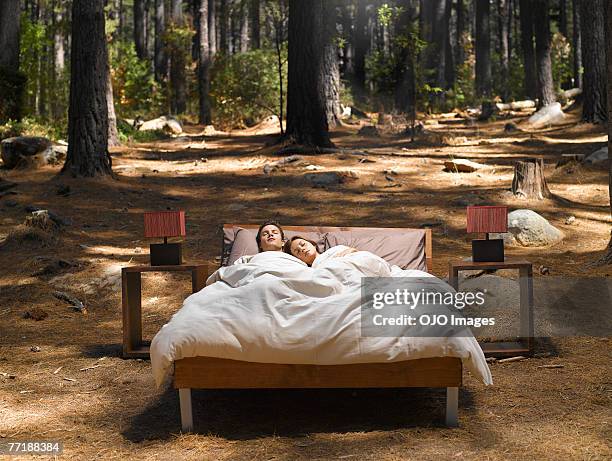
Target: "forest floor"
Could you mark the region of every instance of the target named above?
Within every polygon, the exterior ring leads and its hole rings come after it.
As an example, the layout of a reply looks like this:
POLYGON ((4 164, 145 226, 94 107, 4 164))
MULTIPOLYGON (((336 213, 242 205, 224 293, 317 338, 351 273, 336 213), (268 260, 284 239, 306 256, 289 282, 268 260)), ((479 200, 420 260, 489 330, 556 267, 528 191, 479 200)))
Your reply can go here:
MULTIPOLYGON (((218 263, 221 223, 257 223, 272 217, 284 224, 407 227, 432 226, 434 238, 434 274, 445 277, 449 260, 470 255, 470 236, 465 233, 465 203, 472 201, 535 210, 564 232, 565 240, 549 248, 507 248, 506 253, 548 267, 554 276, 610 277, 612 266, 591 268, 610 238, 610 221, 607 167, 571 163, 555 169, 561 154, 590 154, 608 140, 602 127, 578 124, 573 114, 565 125, 535 132, 504 133, 504 124, 519 118, 470 125, 458 120, 424 126, 429 134, 414 141, 395 133, 374 137, 359 136, 354 125, 335 129, 332 140, 341 147, 367 151, 367 156, 352 154, 302 155, 303 159, 264 175, 263 166, 283 158, 264 145, 273 139, 274 126, 202 136, 202 127, 188 125, 185 136, 155 143, 124 146, 113 150, 114 180, 76 180, 58 175, 61 166, 48 166, 34 171, 0 170, 0 177, 17 183, 14 193, 0 197, 0 358, 0 441, 34 439, 63 441, 65 457, 81 459, 254 459, 277 460, 314 459, 608 459, 612 458, 610 420, 612 389, 610 338, 582 337, 552 338, 537 345, 538 358, 503 364, 491 363, 494 386, 486 387, 466 371, 459 406, 460 428, 443 427, 444 392, 434 389, 382 390, 194 391, 195 434, 181 434, 177 393, 169 386, 156 390, 149 361, 121 359, 121 266, 148 263, 148 240, 143 239, 142 211, 179 207, 187 211, 186 259, 218 263), (541 201, 520 200, 509 192, 515 159, 538 156, 546 160, 546 177, 554 198, 541 201), (45 241, 23 231, 27 205, 48 209, 71 222, 45 241), (302 176, 314 169, 309 164, 326 171, 355 172, 357 177, 336 186, 315 189, 302 176), (474 173, 443 172, 443 161, 451 158, 466 158, 489 166, 474 173), (87 313, 78 312, 52 295, 55 290, 68 292, 86 303, 87 313), (23 316, 38 307, 49 315, 40 322, 23 316), (563 368, 537 368, 547 364, 563 364, 563 368), (571 214, 577 219, 570 225, 565 222, 571 214)), ((150 274, 143 277, 143 331, 149 340, 178 308, 191 287, 187 274, 150 274)))

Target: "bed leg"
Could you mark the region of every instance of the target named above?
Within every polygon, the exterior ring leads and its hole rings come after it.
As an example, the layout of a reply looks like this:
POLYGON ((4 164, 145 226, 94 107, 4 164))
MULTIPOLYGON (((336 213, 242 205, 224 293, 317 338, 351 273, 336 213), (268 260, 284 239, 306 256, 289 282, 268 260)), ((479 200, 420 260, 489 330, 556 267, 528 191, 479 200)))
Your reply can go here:
POLYGON ((191 395, 191 388, 179 388, 179 400, 180 406, 181 422, 182 432, 189 432, 193 431, 193 417, 191 395))
POLYGON ((458 401, 459 387, 447 387, 446 390, 447 395, 446 398, 446 416, 445 420, 446 426, 451 427, 458 427, 458 401))

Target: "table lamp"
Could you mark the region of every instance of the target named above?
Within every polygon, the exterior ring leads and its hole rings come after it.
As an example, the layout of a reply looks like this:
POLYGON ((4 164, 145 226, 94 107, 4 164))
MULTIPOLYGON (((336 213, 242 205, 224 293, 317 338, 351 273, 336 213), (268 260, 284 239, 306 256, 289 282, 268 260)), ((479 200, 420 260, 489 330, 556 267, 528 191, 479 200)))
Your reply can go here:
POLYGON ((467 233, 485 233, 487 238, 472 240, 472 260, 475 262, 504 262, 504 252, 503 239, 489 239, 489 233, 492 232, 498 233, 507 232, 507 217, 508 211, 506 206, 467 206, 467 233))
POLYGON ((178 265, 182 264, 182 242, 172 243, 167 242, 168 237, 186 236, 185 215, 185 211, 160 211, 158 212, 144 212, 144 233, 146 238, 155 238, 164 237, 164 243, 150 244, 150 263, 153 266, 166 265, 178 265))

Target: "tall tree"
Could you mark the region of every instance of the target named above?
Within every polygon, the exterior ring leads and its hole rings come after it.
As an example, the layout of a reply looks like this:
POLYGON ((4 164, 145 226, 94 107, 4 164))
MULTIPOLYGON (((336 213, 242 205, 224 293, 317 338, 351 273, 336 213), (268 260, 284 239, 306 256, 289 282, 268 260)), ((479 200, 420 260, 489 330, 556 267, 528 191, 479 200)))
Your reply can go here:
POLYGON ((250 44, 252 49, 258 49, 261 47, 260 28, 260 10, 261 12, 260 4, 260 0, 250 0, 249 5, 249 18, 250 22, 249 26, 250 36, 250 44))
POLYGON ((354 66, 355 82, 359 88, 365 88, 366 66, 365 68, 366 56, 368 51, 369 43, 366 30, 367 26, 366 2, 362 1, 358 1, 356 7, 356 13, 354 33, 354 66))
POLYGON ((137 56, 141 59, 145 59, 147 55, 146 42, 146 24, 145 19, 147 12, 145 8, 145 0, 134 0, 133 7, 134 42, 137 56))
POLYGON ((340 87, 341 83, 340 78, 339 60, 336 25, 337 21, 337 0, 326 0, 326 12, 323 17, 324 25, 324 35, 326 39, 324 45, 324 68, 323 72, 325 77, 326 109, 327 121, 330 128, 334 127, 340 123, 341 114, 340 101, 340 87))
POLYGON ((573 53, 573 65, 574 87, 582 88, 583 86, 582 51, 582 36, 580 12, 580 0, 573 0, 572 8, 573 16, 573 45, 572 49, 573 53))
POLYGON ((457 0, 456 4, 456 46, 455 61, 457 66, 461 66, 465 60, 465 48, 466 42, 465 38, 466 31, 465 12, 465 8, 463 0, 457 0))
POLYGON ((211 122, 211 117, 209 99, 209 79, 210 57, 208 22, 208 17, 209 13, 208 8, 209 3, 208 0, 198 0, 199 4, 198 13, 198 25, 199 29, 198 40, 198 78, 199 100, 199 122, 208 126, 211 122))
POLYGON ((511 13, 509 0, 498 0, 498 19, 499 49, 501 73, 501 90, 502 98, 506 101, 508 100, 510 91, 509 84, 509 66, 510 50, 509 37, 510 33, 509 26, 509 18, 511 13))
POLYGON ((230 30, 230 25, 229 4, 230 0, 220 0, 220 14, 219 21, 220 37, 219 44, 220 52, 226 55, 230 55, 230 42, 229 38, 230 30))
POLYGON ((3 101, 0 105, 0 122, 4 119, 21 119, 21 100, 25 84, 25 78, 19 71, 20 31, 20 4, 19 0, 1 0, 0 5, 0 95, 3 101), (4 101, 9 101, 7 105, 4 101))
POLYGON ((475 0, 476 16, 476 34, 475 38, 476 58, 475 70, 476 74, 475 79, 475 88, 477 96, 490 97, 492 88, 491 83, 492 78, 491 61, 490 11, 490 5, 489 0, 475 0))
POLYGON ((249 5, 244 1, 240 3, 239 14, 239 25, 240 29, 239 34, 239 50, 243 53, 248 51, 250 46, 249 39, 250 41, 249 26, 249 5))
POLYGON ((155 31, 154 54, 154 61, 155 77, 158 82, 165 80, 167 76, 167 62, 168 62, 166 53, 164 37, 166 25, 165 4, 165 0, 155 0, 155 31))
POLYGON ((328 67, 325 61, 330 55, 324 52, 328 38, 324 17, 326 13, 325 0, 311 0, 307 2, 300 0, 289 0, 288 81, 287 122, 286 137, 294 143, 312 146, 327 147, 332 146, 329 134, 326 94, 326 78, 325 71, 328 67))
POLYGON ((76 176, 89 177, 112 174, 111 165, 111 158, 108 151, 108 113, 107 98, 108 76, 108 61, 105 30, 104 0, 74 0, 72 4, 71 74, 68 131, 68 153, 62 172, 76 176))
POLYGON ((111 147, 119 146, 121 144, 119 139, 119 135, 117 125, 117 119, 114 105, 114 101, 112 83, 110 69, 107 69, 107 83, 106 92, 108 115, 108 146, 111 147))
POLYGON ((606 0, 591 0, 587 1, 581 1, 582 43, 582 58, 584 67, 583 96, 583 109, 582 120, 591 123, 599 123, 607 120, 606 69, 606 43, 605 30, 606 0))
POLYGON ((559 31, 563 36, 567 38, 568 37, 567 6, 567 0, 559 0, 559 31))
POLYGON ((416 105, 415 56, 415 48, 412 35, 411 24, 416 14, 416 8, 413 7, 412 2, 404 2, 408 4, 401 11, 397 19, 396 38, 406 44, 400 48, 400 52, 398 58, 398 67, 396 70, 396 79, 398 83, 396 87, 395 96, 395 107, 399 112, 408 114, 412 119, 415 115, 416 105))
MULTIPOLYGON (((183 46, 183 42, 179 39, 180 33, 175 33, 172 40, 170 54, 171 63, 170 68, 171 104, 171 111, 175 114, 180 114, 185 112, 187 103, 186 58, 187 53, 183 46)), ((177 32, 185 26, 185 21, 183 11, 183 5, 182 0, 171 0, 171 27, 173 32, 177 32)))
POLYGON ((544 107, 556 101, 553 82, 552 72, 551 49, 550 19, 549 12, 549 0, 532 0, 532 7, 535 30, 536 54, 537 78, 537 94, 539 101, 539 107, 544 107))
POLYGON ((520 0, 519 6, 520 10, 521 47, 522 48, 524 71, 524 90, 527 97, 532 98, 537 98, 536 67, 534 44, 534 26, 530 0, 520 0))
POLYGON ((216 11, 216 0, 208 0, 208 21, 209 43, 211 59, 216 55, 217 51, 217 42, 216 11))

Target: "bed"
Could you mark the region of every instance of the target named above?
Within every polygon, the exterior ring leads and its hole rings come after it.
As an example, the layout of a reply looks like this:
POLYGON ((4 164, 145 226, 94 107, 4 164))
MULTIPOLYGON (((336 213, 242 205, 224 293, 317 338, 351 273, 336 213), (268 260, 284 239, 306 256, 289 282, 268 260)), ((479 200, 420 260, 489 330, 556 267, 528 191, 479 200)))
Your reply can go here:
MULTIPOLYGON (((318 349, 312 346, 310 355, 301 351, 311 346, 300 344, 296 348, 288 337, 274 338, 275 344, 286 340, 286 348, 264 356, 251 345, 258 342, 259 338, 243 337, 236 341, 234 335, 218 341, 236 342, 226 347, 210 343, 209 338, 241 321, 240 314, 234 314, 238 320, 208 317, 209 322, 199 324, 188 317, 189 309, 201 316, 203 311, 196 302, 215 290, 217 283, 186 299, 184 306, 156 336, 151 345, 151 359, 158 386, 162 381, 164 372, 171 373, 174 387, 178 389, 182 431, 193 431, 193 418, 191 396, 191 389, 331 388, 384 388, 427 387, 446 388, 446 426, 458 426, 458 391, 461 386, 464 365, 479 374, 486 385, 491 383, 490 373, 481 350, 474 338, 457 346, 443 342, 441 338, 418 338, 405 341, 423 341, 404 343, 404 348, 384 346, 384 353, 373 352, 373 346, 358 345, 359 353, 352 353, 356 345, 353 331, 350 346, 338 339, 348 335, 340 325, 332 334, 333 338, 318 349), (200 331, 211 322, 218 322, 206 332, 200 331), (175 338, 182 335, 187 339, 181 342, 175 338), (406 352, 406 344, 414 350, 406 352), (342 353, 334 351, 345 347, 342 353), (190 330, 196 326, 197 332, 190 330)), ((320 244, 322 251, 326 245, 346 244, 371 252, 387 259, 403 259, 407 266, 430 272, 432 265, 431 229, 389 228, 322 227, 284 226, 286 236, 297 234, 306 235, 320 244), (393 248, 401 245, 401 252, 393 248), (374 234, 383 237, 372 238, 374 234)), ((226 224, 223 228, 222 267, 229 267, 240 256, 251 252, 250 241, 244 237, 254 235, 258 225, 226 224)), ((251 331, 267 327, 257 324, 257 320, 266 316, 250 313, 245 323, 251 331)), ((311 330, 303 336, 310 337, 317 336, 317 330, 311 330)), ((283 317, 285 328, 279 334, 292 329, 283 317)), ((226 297, 215 297, 221 305, 226 301, 226 297)), ((312 317, 301 323, 314 324, 312 317)), ((318 324, 312 328, 326 328, 318 324)), ((283 255, 269 255, 277 258, 283 255)))

